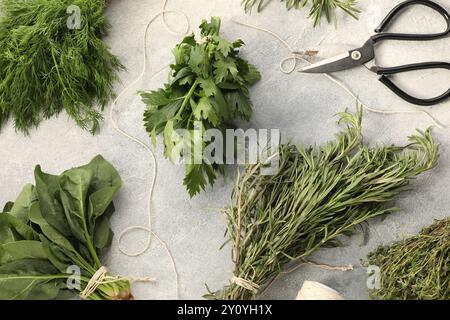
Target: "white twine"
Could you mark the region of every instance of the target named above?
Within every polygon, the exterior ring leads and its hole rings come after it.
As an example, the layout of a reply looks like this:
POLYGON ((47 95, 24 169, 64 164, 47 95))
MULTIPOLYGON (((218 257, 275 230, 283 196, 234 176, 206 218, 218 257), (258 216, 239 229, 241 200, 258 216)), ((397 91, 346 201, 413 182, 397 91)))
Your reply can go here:
MULTIPOLYGON (((296 69, 299 61, 311 64, 305 57, 314 55, 315 51, 303 50, 295 50, 283 39, 277 34, 271 30, 256 26, 232 19, 232 22, 236 23, 236 24, 264 32, 279 40, 289 51, 290 55, 280 61, 280 70, 287 75, 293 73, 296 69), (287 69, 284 67, 288 61, 292 61, 291 68, 287 69)), ((419 113, 424 115, 429 118, 433 125, 440 129, 444 129, 447 127, 439 123, 431 114, 424 110, 406 110, 402 111, 396 110, 383 110, 370 107, 365 104, 340 80, 328 73, 322 73, 325 77, 343 89, 347 93, 356 100, 367 110, 374 113, 385 114, 398 114, 419 113)))
POLYGON ((231 282, 239 286, 256 294, 257 294, 259 289, 260 289, 260 286, 249 280, 242 278, 234 276, 233 276, 231 280, 231 282))
POLYGON ((99 286, 103 284, 114 283, 121 281, 127 280, 131 283, 136 282, 153 282, 156 280, 151 277, 145 277, 133 278, 135 277, 109 276, 107 275, 108 271, 105 266, 101 266, 93 275, 82 292, 78 295, 83 299, 86 299, 96 291, 99 286))
POLYGON ((105 277, 107 272, 106 268, 102 266, 95 272, 89 281, 85 288, 79 295, 81 298, 86 299, 93 293, 94 293, 105 277))
MULTIPOLYGON (((167 31, 171 34, 179 36, 188 34, 190 30, 190 21, 188 17, 184 12, 176 10, 166 10, 168 0, 164 0, 162 10, 151 18, 145 27, 143 43, 143 64, 141 73, 135 80, 121 91, 113 102, 110 111, 110 120, 115 130, 122 135, 133 141, 148 151, 152 159, 152 176, 150 186, 148 193, 147 210, 148 222, 146 226, 140 225, 133 225, 126 228, 121 232, 118 238, 118 245, 121 253, 130 257, 136 257, 142 255, 150 248, 153 236, 158 240, 165 250, 170 258, 175 277, 176 293, 176 299, 179 299, 179 278, 174 257, 167 245, 152 229, 151 205, 157 174, 157 163, 155 154, 151 147, 144 142, 121 129, 118 125, 113 116, 114 108, 121 97, 129 90, 142 80, 147 70, 147 35, 150 27, 158 17, 162 16, 164 25, 167 31), (128 233, 139 230, 147 232, 148 236, 145 244, 143 248, 136 252, 131 252, 121 246, 121 244, 124 236, 128 233), (183 32, 174 31, 168 24, 164 16, 169 13, 178 14, 184 17, 186 24, 186 30, 183 32)), ((162 71, 168 67, 166 66, 154 74, 152 78, 159 74, 162 71)))

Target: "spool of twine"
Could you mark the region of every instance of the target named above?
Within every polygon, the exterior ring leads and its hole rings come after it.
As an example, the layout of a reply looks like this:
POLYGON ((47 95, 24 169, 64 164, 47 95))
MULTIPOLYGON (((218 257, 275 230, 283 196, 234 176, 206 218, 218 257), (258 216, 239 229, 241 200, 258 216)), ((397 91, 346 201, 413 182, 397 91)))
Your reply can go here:
POLYGON ((296 300, 345 300, 338 292, 331 288, 321 283, 313 281, 304 281, 303 285, 296 298, 296 300))

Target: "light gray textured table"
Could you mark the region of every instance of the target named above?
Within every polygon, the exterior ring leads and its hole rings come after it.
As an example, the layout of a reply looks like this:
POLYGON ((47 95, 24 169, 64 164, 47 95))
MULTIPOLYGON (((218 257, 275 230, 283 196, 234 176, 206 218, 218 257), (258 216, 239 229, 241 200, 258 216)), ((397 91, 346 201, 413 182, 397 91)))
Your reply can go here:
MULTIPOLYGON (((183 9, 196 29, 201 20, 212 15, 222 16, 222 32, 229 39, 242 38, 246 44, 242 54, 261 69, 264 78, 251 91, 255 109, 253 120, 246 126, 258 128, 280 128, 284 139, 292 138, 295 142, 307 144, 321 143, 331 138, 339 130, 334 115, 345 108, 354 109, 355 101, 340 88, 323 77, 297 74, 286 75, 279 72, 278 63, 288 53, 282 45, 270 36, 232 23, 229 19, 233 18, 276 31, 295 48, 316 48, 319 42, 322 56, 332 55, 362 44, 385 15, 399 0, 360 1, 361 14, 359 22, 340 14, 338 29, 326 24, 314 29, 304 10, 288 12, 275 0, 259 15, 245 16, 238 0, 169 0, 168 9, 183 9)), ((117 211, 112 222, 116 235, 127 226, 146 223, 146 201, 151 172, 150 156, 141 147, 116 133, 106 118, 99 135, 93 136, 79 128, 63 114, 59 118, 46 121, 28 137, 17 134, 10 123, 0 132, 0 203, 14 199, 24 184, 32 181, 34 165, 39 163, 47 172, 58 173, 67 168, 84 164, 97 154, 102 154, 116 166, 125 182, 117 202, 117 211)), ((160 140, 156 150, 159 170, 152 208, 154 229, 172 250, 178 268, 181 298, 198 300, 205 292, 205 282, 213 289, 220 289, 233 276, 229 247, 218 250, 224 239, 225 219, 217 209, 228 202, 234 168, 230 168, 230 179, 220 180, 215 187, 190 200, 181 183, 185 168, 173 165, 163 158, 160 140)), ((307 266, 279 279, 262 298, 293 299, 305 279, 320 281, 335 288, 348 298, 367 299, 366 270, 359 266, 360 260, 376 247, 416 232, 436 219, 448 216, 450 167, 448 134, 450 129, 434 129, 435 136, 442 145, 440 165, 433 172, 425 174, 413 183, 414 190, 403 195, 395 204, 404 210, 388 217, 383 221, 372 221, 369 242, 362 247, 358 236, 348 239, 346 247, 320 250, 312 259, 323 263, 356 265, 355 271, 347 272, 327 271, 307 266)), ((138 76, 141 70, 143 30, 148 20, 161 9, 161 0, 112 0, 107 13, 113 27, 106 41, 129 70, 121 74, 122 84, 117 84, 117 92, 138 76)), ((155 284, 136 284, 134 290, 136 297, 142 299, 169 299, 175 297, 174 276, 169 259, 161 246, 155 240, 150 251, 138 258, 129 258, 120 253, 115 242, 104 261, 110 269, 124 275, 157 277, 155 284)), ((363 131, 366 143, 406 144, 406 138, 417 128, 425 129, 432 123, 422 114, 381 115, 365 112, 363 131)), ((378 62, 384 66, 432 60, 449 61, 450 39, 426 43, 389 42, 377 47, 378 62)), ((402 101, 389 91, 364 67, 336 74, 369 106, 387 110, 409 110, 413 107, 402 101)), ((149 30, 149 69, 144 80, 132 90, 158 88, 166 78, 166 71, 152 79, 153 72, 172 62, 171 49, 181 38, 167 33, 159 19, 149 30)), ((118 103, 116 115, 122 128, 141 139, 148 139, 142 124, 143 103, 131 92, 118 103)), ((420 88, 425 96, 443 92, 450 86, 449 71, 430 71, 398 77, 398 82, 413 90, 420 88)), ((407 28, 422 31, 438 30, 444 24, 437 15, 424 8, 411 9, 396 25, 395 30, 407 28)), ((450 127, 450 102, 427 109, 434 116, 450 127)), ((145 242, 146 233, 136 232, 126 237, 124 245, 138 250, 145 242)), ((450 10, 450 0, 438 0, 441 4, 450 10)), ((169 17, 168 21, 175 27, 177 20, 169 17)))

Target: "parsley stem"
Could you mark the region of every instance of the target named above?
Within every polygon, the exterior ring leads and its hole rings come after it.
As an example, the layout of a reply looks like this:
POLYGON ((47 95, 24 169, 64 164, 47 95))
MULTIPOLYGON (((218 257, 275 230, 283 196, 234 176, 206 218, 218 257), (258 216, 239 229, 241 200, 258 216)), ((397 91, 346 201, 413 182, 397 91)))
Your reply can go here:
POLYGON ((196 89, 199 84, 199 82, 197 79, 193 84, 187 95, 186 95, 182 104, 179 110, 176 115, 176 117, 179 117, 184 109, 188 103, 190 99, 194 93, 196 89))

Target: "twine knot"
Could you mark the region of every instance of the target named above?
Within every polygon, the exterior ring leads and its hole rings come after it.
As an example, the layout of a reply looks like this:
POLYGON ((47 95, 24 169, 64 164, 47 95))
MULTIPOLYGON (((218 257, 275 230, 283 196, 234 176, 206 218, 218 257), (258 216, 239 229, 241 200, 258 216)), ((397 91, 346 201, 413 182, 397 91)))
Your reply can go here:
POLYGON ((260 288, 261 287, 257 284, 249 280, 239 277, 233 276, 231 280, 231 282, 239 286, 256 294, 260 288))
POLYGON ((98 287, 102 284, 107 274, 107 270, 105 266, 101 266, 93 275, 84 289, 79 295, 82 299, 87 299, 90 295, 94 293, 98 287))
POLYGON ((129 281, 130 283, 137 282, 155 282, 157 279, 150 277, 139 277, 137 278, 133 277, 113 276, 107 275, 108 271, 106 267, 101 266, 93 275, 88 282, 85 288, 79 295, 82 299, 86 299, 95 292, 100 285, 109 283, 113 283, 121 281, 129 281))
POLYGON ((304 58, 312 57, 316 56, 319 52, 320 51, 312 50, 291 50, 290 54, 286 57, 280 61, 280 69, 283 73, 288 74, 290 74, 295 71, 297 67, 298 61, 303 61, 307 60, 304 58), (286 69, 285 66, 287 62, 292 61, 291 66, 290 68, 286 69))

